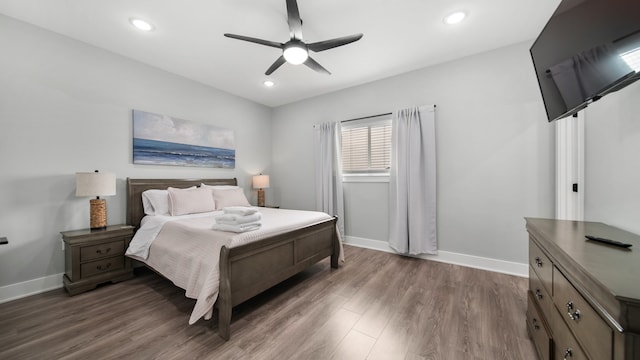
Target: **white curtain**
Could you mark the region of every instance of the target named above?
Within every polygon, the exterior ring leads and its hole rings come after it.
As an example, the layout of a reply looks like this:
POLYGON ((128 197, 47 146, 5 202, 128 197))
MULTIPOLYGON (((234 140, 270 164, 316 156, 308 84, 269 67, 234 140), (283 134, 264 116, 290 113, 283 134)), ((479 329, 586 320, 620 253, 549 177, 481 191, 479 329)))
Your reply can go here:
POLYGON ((416 255, 421 254, 437 254, 436 213, 436 175, 435 106, 423 106, 398 110, 393 113, 392 126, 392 157, 390 173, 390 233, 389 242, 391 247, 399 253, 416 255))
POLYGON ((344 237, 344 207, 341 164, 340 153, 340 122, 332 122, 315 125, 315 163, 316 179, 317 183, 316 188, 316 209, 338 217, 338 229, 341 237, 344 237))

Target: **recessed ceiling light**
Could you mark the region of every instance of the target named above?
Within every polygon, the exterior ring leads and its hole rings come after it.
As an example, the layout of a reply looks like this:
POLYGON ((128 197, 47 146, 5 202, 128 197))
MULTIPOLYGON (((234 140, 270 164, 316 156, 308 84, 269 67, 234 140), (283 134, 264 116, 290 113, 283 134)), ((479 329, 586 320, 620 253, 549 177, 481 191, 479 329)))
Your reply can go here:
POLYGON ((271 80, 266 80, 263 82, 264 86, 269 87, 269 88, 274 86, 275 84, 276 83, 271 80))
POLYGON ((138 29, 144 31, 152 31, 154 28, 152 24, 144 20, 137 18, 132 18, 129 20, 132 25, 138 29))
POLYGON ((445 17, 444 20, 445 23, 451 25, 456 24, 460 22, 465 19, 466 15, 466 13, 462 11, 457 11, 445 17))

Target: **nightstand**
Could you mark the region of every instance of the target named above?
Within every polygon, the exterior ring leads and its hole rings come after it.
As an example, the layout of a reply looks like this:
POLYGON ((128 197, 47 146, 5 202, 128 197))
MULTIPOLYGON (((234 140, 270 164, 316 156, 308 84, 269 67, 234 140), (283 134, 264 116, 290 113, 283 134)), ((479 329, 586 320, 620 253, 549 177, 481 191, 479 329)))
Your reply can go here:
POLYGON ((134 276, 130 258, 123 256, 133 236, 134 227, 127 225, 112 225, 102 230, 94 230, 86 229, 61 232, 65 247, 65 274, 63 278, 64 287, 71 296, 94 288, 101 283, 110 282, 117 282, 129 279, 134 276))

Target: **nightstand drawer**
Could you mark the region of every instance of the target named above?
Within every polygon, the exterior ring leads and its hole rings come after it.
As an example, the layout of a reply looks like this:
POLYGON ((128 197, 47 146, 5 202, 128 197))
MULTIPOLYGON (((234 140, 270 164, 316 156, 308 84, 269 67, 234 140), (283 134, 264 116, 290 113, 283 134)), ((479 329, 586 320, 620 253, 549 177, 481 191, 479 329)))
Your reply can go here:
POLYGON ((124 260, 125 260, 123 256, 118 256, 81 264, 81 277, 84 278, 90 277, 102 273, 112 271, 124 268, 124 260))
POLYGON ((613 337, 612 330, 581 295, 564 276, 557 268, 554 268, 554 302, 565 322, 573 331, 577 339, 583 346, 585 351, 594 359, 610 359, 612 355, 613 337))
POLYGON ((118 255, 122 255, 124 251, 125 238, 124 237, 119 240, 107 243, 90 246, 85 246, 81 248, 80 253, 80 261, 83 262, 106 257, 118 255))

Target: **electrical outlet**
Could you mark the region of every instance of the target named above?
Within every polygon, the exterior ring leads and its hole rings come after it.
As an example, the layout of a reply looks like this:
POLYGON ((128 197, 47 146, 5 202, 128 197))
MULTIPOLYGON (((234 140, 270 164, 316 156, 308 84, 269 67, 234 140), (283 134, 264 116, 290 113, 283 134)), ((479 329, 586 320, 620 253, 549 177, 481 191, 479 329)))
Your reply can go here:
POLYGON ((0 245, 7 244, 8 244, 8 240, 7 237, 0 237, 0 245))

